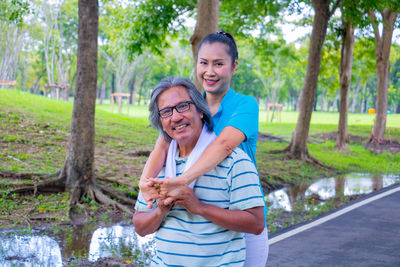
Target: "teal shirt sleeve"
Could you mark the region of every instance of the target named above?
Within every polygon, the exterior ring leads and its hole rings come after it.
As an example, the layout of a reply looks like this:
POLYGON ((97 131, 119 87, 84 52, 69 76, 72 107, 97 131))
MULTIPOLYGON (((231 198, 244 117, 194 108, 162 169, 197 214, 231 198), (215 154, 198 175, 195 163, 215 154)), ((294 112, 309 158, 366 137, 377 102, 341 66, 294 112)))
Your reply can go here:
POLYGON ((255 98, 249 96, 245 96, 247 97, 243 97, 235 108, 235 109, 226 126, 231 126, 237 128, 245 134, 247 140, 252 138, 257 139, 258 130, 259 110, 258 103, 255 98))

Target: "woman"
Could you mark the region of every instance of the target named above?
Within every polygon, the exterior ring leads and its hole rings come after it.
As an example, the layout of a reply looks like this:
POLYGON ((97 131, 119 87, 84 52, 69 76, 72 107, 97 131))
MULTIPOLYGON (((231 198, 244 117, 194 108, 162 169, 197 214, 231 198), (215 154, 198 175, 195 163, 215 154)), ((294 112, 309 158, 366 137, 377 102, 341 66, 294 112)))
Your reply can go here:
MULTIPOLYGON (((139 186, 149 206, 152 206, 152 200, 159 197, 159 193, 166 198, 163 204, 168 205, 178 197, 186 186, 190 184, 198 177, 206 173, 217 165, 224 159, 231 154, 235 148, 239 147, 246 152, 255 165, 255 158, 258 129, 258 103, 254 98, 236 93, 230 87, 231 79, 236 70, 238 57, 238 53, 235 41, 231 35, 222 31, 206 36, 200 43, 198 49, 197 70, 196 76, 204 90, 204 97, 210 109, 214 125, 214 131, 217 135, 215 141, 208 147, 200 158, 188 170, 177 177, 161 179, 149 178, 156 177, 165 161, 169 145, 163 138, 159 137, 154 150, 151 154, 143 171, 139 186)), ((246 234, 246 261, 245 266, 265 266, 268 254, 268 244, 267 229, 260 235, 246 234)))

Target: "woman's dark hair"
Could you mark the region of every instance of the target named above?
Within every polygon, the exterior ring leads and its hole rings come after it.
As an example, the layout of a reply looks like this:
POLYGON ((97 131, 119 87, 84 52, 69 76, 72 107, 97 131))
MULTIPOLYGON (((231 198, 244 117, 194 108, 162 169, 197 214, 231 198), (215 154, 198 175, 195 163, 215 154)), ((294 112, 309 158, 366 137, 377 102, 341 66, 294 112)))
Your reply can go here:
POLYGON ((158 106, 158 96, 163 92, 171 88, 176 87, 184 87, 187 91, 192 101, 199 112, 203 113, 203 121, 206 125, 209 132, 213 132, 213 123, 211 113, 207 104, 205 100, 192 82, 188 79, 184 77, 177 77, 171 76, 163 79, 158 83, 152 92, 149 107, 150 114, 149 119, 155 129, 161 131, 166 141, 172 141, 171 137, 164 131, 159 113, 158 106))
POLYGON ((222 30, 219 31, 208 35, 204 38, 202 40, 198 45, 198 52, 196 53, 199 53, 201 46, 206 43, 211 44, 218 42, 221 43, 225 44, 229 47, 228 52, 232 60, 232 66, 237 59, 238 61, 238 52, 237 48, 236 43, 232 35, 222 30))

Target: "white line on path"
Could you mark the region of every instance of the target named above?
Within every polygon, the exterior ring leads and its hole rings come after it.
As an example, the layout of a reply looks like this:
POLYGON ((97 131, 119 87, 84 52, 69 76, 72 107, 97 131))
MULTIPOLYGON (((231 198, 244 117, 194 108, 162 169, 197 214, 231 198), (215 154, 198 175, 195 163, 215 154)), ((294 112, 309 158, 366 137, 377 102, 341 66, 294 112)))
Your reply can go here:
POLYGON ((331 214, 314 221, 308 224, 302 226, 274 237, 269 240, 269 245, 271 245, 275 243, 304 231, 340 216, 350 211, 367 204, 376 200, 384 197, 394 193, 398 191, 400 191, 400 186, 395 188, 376 195, 374 196, 364 200, 356 203, 331 214))

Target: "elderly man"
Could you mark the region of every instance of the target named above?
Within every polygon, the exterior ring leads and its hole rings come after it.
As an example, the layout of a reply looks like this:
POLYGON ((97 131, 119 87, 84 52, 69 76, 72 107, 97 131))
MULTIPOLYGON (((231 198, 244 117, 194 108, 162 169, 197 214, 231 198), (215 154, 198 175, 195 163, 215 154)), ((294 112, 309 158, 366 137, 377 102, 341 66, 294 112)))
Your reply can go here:
MULTIPOLYGON (((152 261, 152 266, 242 266, 245 261, 245 246, 244 233, 260 234, 264 229, 263 202, 257 171, 253 163, 243 151, 238 148, 235 151, 211 171, 197 179, 194 184, 188 186, 184 194, 172 206, 166 206, 159 199, 152 209, 148 209, 141 194, 139 195, 133 220, 136 232, 142 236, 156 232, 156 255, 152 261)), ((205 101, 192 83, 186 78, 169 77, 162 80, 156 87, 151 96, 150 109, 150 119, 154 127, 162 132, 164 137, 171 142, 165 166, 158 177, 175 177, 191 166, 215 137, 212 128, 211 114, 205 101)))

